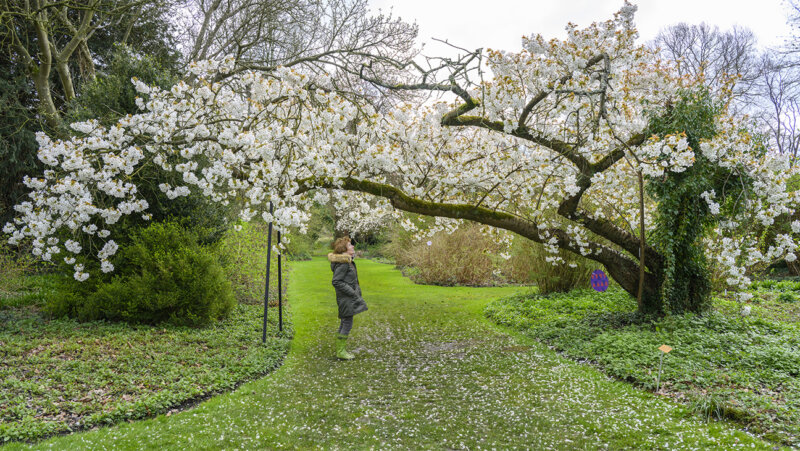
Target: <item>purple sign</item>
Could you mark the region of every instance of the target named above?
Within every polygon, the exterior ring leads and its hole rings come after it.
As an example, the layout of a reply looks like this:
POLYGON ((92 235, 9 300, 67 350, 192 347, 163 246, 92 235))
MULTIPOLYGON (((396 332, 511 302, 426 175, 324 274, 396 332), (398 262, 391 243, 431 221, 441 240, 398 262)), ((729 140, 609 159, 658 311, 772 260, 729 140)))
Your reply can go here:
POLYGON ((609 279, 602 270, 595 270, 591 275, 591 285, 593 289, 599 292, 603 292, 606 291, 609 285, 609 279))

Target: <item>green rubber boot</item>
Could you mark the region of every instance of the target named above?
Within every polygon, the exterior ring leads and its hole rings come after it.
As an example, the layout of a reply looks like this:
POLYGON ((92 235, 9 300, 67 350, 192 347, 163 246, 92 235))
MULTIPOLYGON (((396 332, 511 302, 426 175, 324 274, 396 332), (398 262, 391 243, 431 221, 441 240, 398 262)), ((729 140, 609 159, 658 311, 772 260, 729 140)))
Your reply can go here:
POLYGON ((343 360, 350 360, 354 359, 354 355, 346 351, 346 344, 348 336, 341 334, 337 334, 336 351, 336 357, 343 360))

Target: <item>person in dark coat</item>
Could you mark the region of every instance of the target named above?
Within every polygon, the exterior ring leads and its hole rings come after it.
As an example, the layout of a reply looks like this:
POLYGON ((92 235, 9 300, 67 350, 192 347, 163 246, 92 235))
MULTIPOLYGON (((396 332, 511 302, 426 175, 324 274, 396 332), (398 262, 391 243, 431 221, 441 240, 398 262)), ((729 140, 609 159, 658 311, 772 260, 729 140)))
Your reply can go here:
POLYGON ((334 243, 332 252, 328 256, 333 274, 332 283, 335 289, 338 308, 338 316, 340 320, 340 326, 337 333, 336 357, 345 360, 352 360, 354 355, 346 351, 346 342, 353 324, 353 316, 367 310, 367 305, 363 298, 359 283, 356 265, 353 259, 355 252, 350 239, 348 236, 337 239, 334 243))

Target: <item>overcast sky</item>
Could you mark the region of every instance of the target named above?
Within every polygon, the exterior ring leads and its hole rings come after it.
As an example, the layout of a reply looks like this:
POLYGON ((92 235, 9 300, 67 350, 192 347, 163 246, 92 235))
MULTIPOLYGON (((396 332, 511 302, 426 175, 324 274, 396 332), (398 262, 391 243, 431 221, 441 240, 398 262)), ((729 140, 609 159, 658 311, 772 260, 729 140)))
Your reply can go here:
MULTIPOLYGON (((369 0, 372 10, 380 8, 385 12, 391 10, 394 15, 419 25, 421 42, 427 42, 424 53, 430 55, 437 54, 438 44, 432 43, 431 38, 447 39, 454 44, 470 49, 481 47, 517 51, 521 48, 520 39, 522 35, 542 34, 546 38, 565 38, 564 26, 571 21, 582 28, 594 21, 609 19, 623 4, 623 0, 480 0, 369 0)), ((641 0, 631 2, 638 6, 635 20, 642 42, 650 40, 664 27, 680 22, 695 24, 702 22, 719 26, 723 31, 737 24, 750 28, 758 37, 760 46, 778 46, 792 31, 786 23, 788 9, 783 0, 641 0)))

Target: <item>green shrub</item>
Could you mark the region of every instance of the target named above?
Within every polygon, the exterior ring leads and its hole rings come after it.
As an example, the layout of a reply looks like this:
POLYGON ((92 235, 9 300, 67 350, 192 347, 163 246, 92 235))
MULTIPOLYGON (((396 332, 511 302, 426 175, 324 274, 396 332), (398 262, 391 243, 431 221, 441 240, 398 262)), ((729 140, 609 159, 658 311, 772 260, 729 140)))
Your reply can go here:
POLYGON ((796 295, 791 292, 783 292, 778 296, 776 300, 779 302, 792 303, 797 302, 798 298, 797 299, 796 295))
POLYGON ((392 255, 387 254, 391 232, 388 228, 380 230, 374 231, 370 235, 362 234, 357 234, 353 237, 354 247, 357 255, 363 258, 367 258, 378 261, 390 261, 394 260, 392 255))
MULTIPOLYGON (((227 278, 231 283, 235 297, 240 303, 253 304, 263 303, 264 287, 266 272, 268 233, 268 226, 260 222, 240 224, 230 229, 214 247, 214 251, 218 256, 224 272, 227 278)), ((271 269, 270 284, 270 295, 269 304, 277 307, 277 255, 273 252, 270 264, 271 269)), ((278 241, 274 235, 272 241, 273 245, 278 241)), ((283 268, 285 275, 286 267, 284 263, 283 268)), ((282 289, 286 289, 285 282, 282 289)))
POLYGON ((772 279, 766 279, 764 280, 756 281, 752 282, 749 288, 753 290, 772 291, 792 291, 800 289, 800 282, 789 280, 782 280, 780 281, 772 279))
POLYGON ((18 292, 23 291, 26 285, 26 278, 25 276, 33 272, 36 262, 30 253, 12 249, 7 244, 7 237, 0 235, 0 299, 14 295, 18 292))
POLYGON ((235 304, 231 286, 216 258, 211 252, 200 245, 195 234, 174 223, 155 223, 132 234, 130 244, 121 250, 115 262, 117 268, 114 276, 105 279, 97 274, 93 283, 77 282, 70 279, 62 281, 57 293, 49 300, 47 308, 54 316, 69 316, 84 320, 104 319, 118 321, 153 324, 167 322, 178 325, 202 326, 226 316, 235 304))
POLYGON ((761 288, 769 289, 773 288, 776 284, 777 282, 774 280, 765 280, 758 283, 761 288))
POLYGON ((134 100, 142 94, 137 92, 131 80, 134 77, 149 85, 154 85, 167 90, 179 80, 178 74, 170 68, 165 66, 156 58, 150 55, 137 53, 125 44, 115 44, 109 55, 110 59, 108 66, 94 79, 82 85, 80 95, 69 104, 65 117, 67 123, 95 119, 105 126, 112 126, 123 116, 140 112, 134 100))
POLYGON ((313 245, 316 240, 313 236, 306 234, 301 234, 292 234, 285 246, 285 250, 286 256, 292 260, 297 261, 310 260, 312 256, 313 245))

